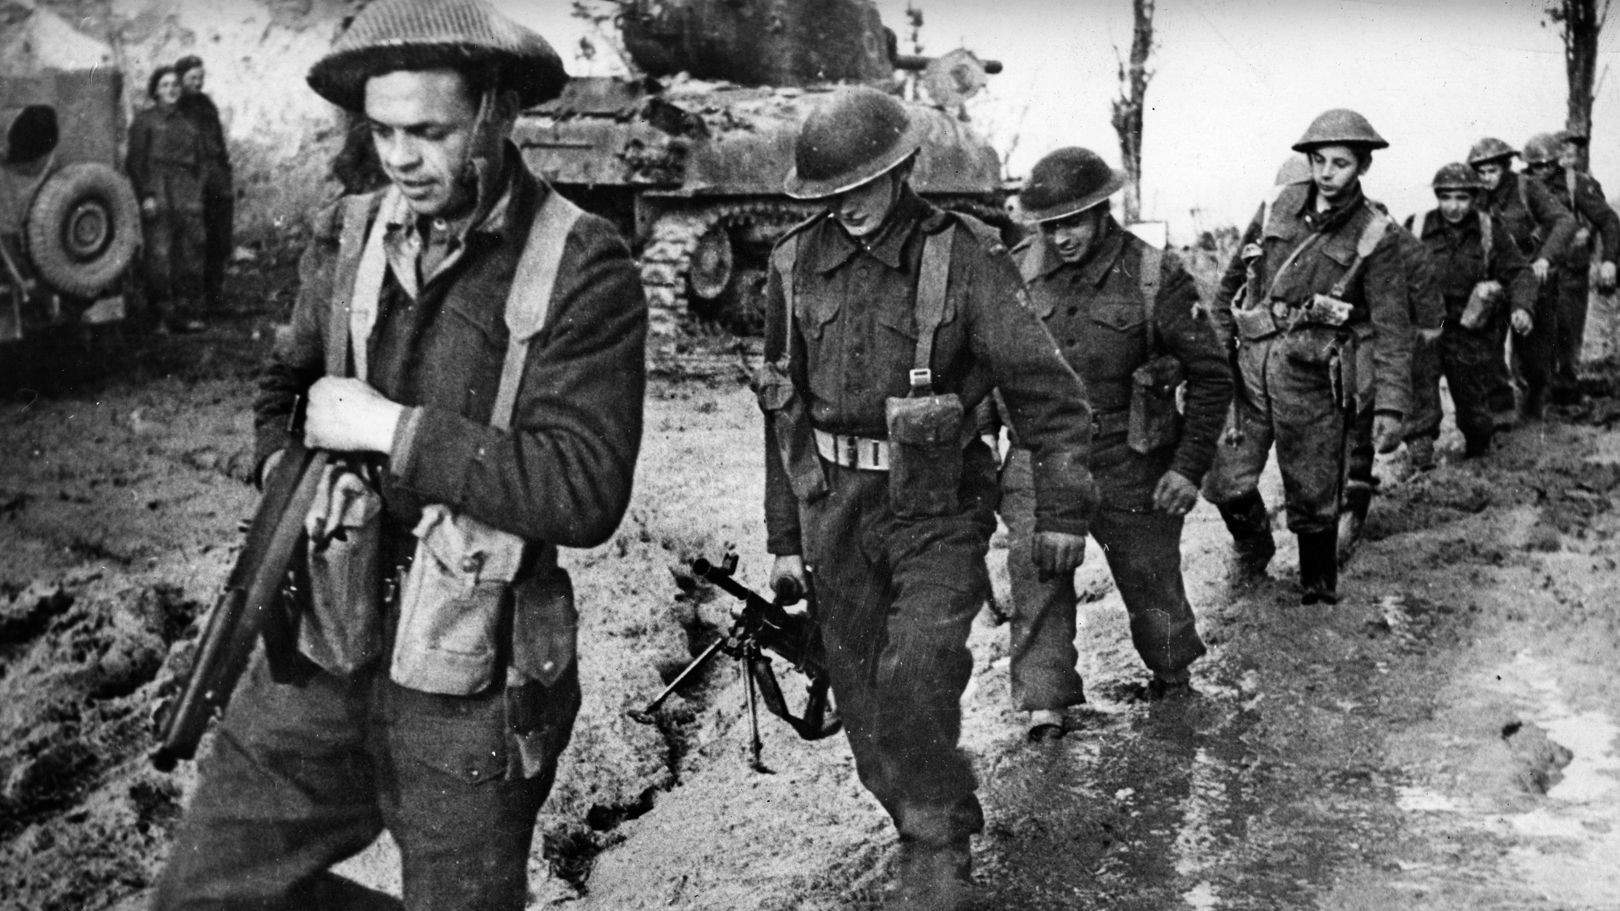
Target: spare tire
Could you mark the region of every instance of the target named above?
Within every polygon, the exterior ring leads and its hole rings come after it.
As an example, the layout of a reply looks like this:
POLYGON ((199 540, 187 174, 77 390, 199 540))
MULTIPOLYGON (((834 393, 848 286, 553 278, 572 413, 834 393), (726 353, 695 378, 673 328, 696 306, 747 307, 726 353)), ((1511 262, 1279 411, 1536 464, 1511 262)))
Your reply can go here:
POLYGON ((41 278, 61 293, 91 299, 113 287, 133 259, 140 240, 140 211, 136 196, 127 179, 112 167, 94 161, 66 165, 43 182, 30 207, 25 225, 29 258, 41 278))

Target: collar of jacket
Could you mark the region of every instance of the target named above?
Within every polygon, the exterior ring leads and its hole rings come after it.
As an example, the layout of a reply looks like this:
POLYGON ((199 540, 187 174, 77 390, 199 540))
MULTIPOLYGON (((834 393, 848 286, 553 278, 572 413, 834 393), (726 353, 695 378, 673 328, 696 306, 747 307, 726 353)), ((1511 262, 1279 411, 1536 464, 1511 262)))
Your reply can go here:
POLYGON ((814 251, 813 269, 821 274, 831 272, 864 252, 893 270, 900 271, 906 245, 919 227, 928 222, 931 227, 934 216, 942 215, 905 183, 888 222, 870 244, 864 243, 850 236, 834 218, 824 218, 814 228, 820 235, 811 247, 814 251))
POLYGON ((1031 241, 1029 255, 1037 257, 1033 274, 1043 279, 1064 269, 1078 269, 1081 281, 1093 287, 1099 286, 1117 262, 1125 247, 1126 231, 1111 214, 1104 220, 1103 230, 1085 259, 1078 263, 1067 263, 1058 253, 1049 236, 1040 231, 1031 241))
POLYGON ((1350 196, 1339 204, 1321 212, 1314 210, 1319 192, 1313 184, 1304 196, 1298 216, 1305 225, 1314 231, 1329 233, 1341 227, 1368 205, 1363 189, 1359 180, 1350 196))

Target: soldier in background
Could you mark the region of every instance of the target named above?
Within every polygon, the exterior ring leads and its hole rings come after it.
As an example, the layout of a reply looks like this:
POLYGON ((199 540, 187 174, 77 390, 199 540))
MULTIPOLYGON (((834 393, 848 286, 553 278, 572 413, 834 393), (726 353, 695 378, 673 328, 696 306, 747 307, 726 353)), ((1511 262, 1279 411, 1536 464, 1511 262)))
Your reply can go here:
POLYGON ((1032 560, 1047 575, 1071 574, 1083 558, 1087 523, 1097 498, 1087 466, 1092 421, 1084 389, 1032 311, 1018 273, 994 231, 968 216, 940 211, 914 193, 907 179, 927 132, 892 95, 864 87, 839 90, 800 126, 786 191, 796 198, 822 201, 828 209, 786 235, 773 252, 767 283, 766 363, 757 384, 766 427, 766 522, 774 588, 814 586, 830 681, 862 782, 892 817, 900 838, 896 908, 953 911, 972 901, 970 836, 984 827, 973 768, 959 745, 962 695, 972 673, 969 631, 990 590, 985 560, 995 523, 996 467, 991 449, 972 433, 966 417, 998 387, 1021 441, 1032 450, 1039 493, 1032 560))
POLYGON ((1409 408, 1411 331, 1405 272, 1389 219, 1368 202, 1360 184, 1375 151, 1389 145, 1358 112, 1337 108, 1321 114, 1292 148, 1309 156, 1313 181, 1284 187, 1263 223, 1251 223, 1221 285, 1228 300, 1246 286, 1243 303, 1233 311, 1242 381, 1237 397, 1237 424, 1244 430, 1237 446, 1220 446, 1204 489, 1231 530, 1238 559, 1261 571, 1269 557, 1270 526, 1258 483, 1272 443, 1276 443, 1289 527, 1299 538, 1301 600, 1303 604, 1337 603, 1337 532, 1357 386, 1354 374, 1359 344, 1373 345, 1374 438, 1379 452, 1396 447, 1401 423, 1409 408))
POLYGON ((195 318, 202 287, 205 236, 204 232, 202 178, 203 141, 194 123, 179 111, 180 79, 172 67, 161 67, 151 74, 147 92, 154 105, 137 113, 130 123, 125 168, 141 206, 147 298, 156 318, 158 332, 186 332, 202 330, 203 324, 195 318))
POLYGON ((1558 201, 1570 210, 1577 226, 1557 270, 1556 292, 1558 299, 1551 396, 1553 405, 1578 405, 1581 400, 1577 371, 1584 339, 1591 286, 1594 231, 1600 238, 1597 288, 1601 294, 1613 293, 1616 282, 1616 260, 1620 253, 1620 218, 1608 205, 1596 180, 1581 172, 1563 167, 1558 136, 1550 133, 1534 134, 1524 145, 1523 156, 1528 174, 1542 183, 1558 201))
POLYGON ((1565 129, 1554 134, 1559 146, 1558 157, 1560 166, 1567 171, 1574 171, 1591 176, 1587 156, 1589 137, 1587 133, 1574 129, 1565 129))
POLYGON ((215 312, 223 306, 222 291, 224 272, 233 248, 234 195, 231 162, 218 107, 203 90, 206 73, 200 57, 189 55, 178 60, 174 68, 180 76, 182 91, 178 109, 197 127, 203 143, 202 173, 205 246, 203 265, 203 294, 205 308, 215 312))
MULTIPOLYGON (((1520 252, 1529 260, 1538 290, 1530 332, 1514 337, 1512 366, 1491 364, 1495 376, 1491 384, 1490 401, 1497 430, 1513 427, 1519 416, 1538 421, 1544 414, 1551 385, 1557 329, 1558 295, 1556 269, 1576 229, 1570 212, 1540 181, 1528 179, 1512 170, 1512 159, 1520 153, 1498 138, 1486 137, 1471 147, 1466 162, 1476 170, 1486 188, 1478 203, 1507 228, 1520 252), (1523 385, 1522 401, 1515 402, 1514 374, 1523 385)), ((1509 329, 1504 322, 1497 329, 1506 343, 1509 329)))
MULTIPOLYGON (((1040 231, 1014 249, 1036 311, 1085 385, 1093 408, 1094 435, 1089 463, 1101 500, 1089 529, 1104 553, 1129 615, 1133 645, 1152 674, 1146 693, 1154 699, 1190 692, 1189 665, 1206 652, 1183 584, 1180 544, 1185 514, 1194 506, 1230 401, 1233 382, 1229 364, 1208 320, 1201 319, 1197 286, 1174 254, 1160 251, 1125 230, 1111 214, 1108 199, 1127 179, 1088 149, 1064 147, 1047 155, 1034 166, 1019 198, 1023 213, 1040 231), (1176 394, 1185 380, 1185 421, 1176 415, 1176 394)), ((1035 524, 1033 456, 1012 437, 1013 449, 1002 471, 1002 517, 1009 529, 1008 567, 1014 604, 1010 619, 1011 683, 1015 706, 1030 713, 1028 734, 1033 741, 1063 736, 1065 707, 1085 702, 1075 646, 1077 598, 1072 574, 1042 579, 1029 556, 1035 524)))
POLYGON ((1443 165, 1431 182, 1438 205, 1411 225, 1430 255, 1438 288, 1445 306, 1445 323, 1432 357, 1414 358, 1414 411, 1406 426, 1409 449, 1424 448, 1431 453, 1443 419, 1439 383, 1444 375, 1454 404, 1456 423, 1465 440, 1464 458, 1477 458, 1489 451, 1495 428, 1489 402, 1492 362, 1501 362, 1500 325, 1505 323, 1521 334, 1532 329, 1536 289, 1534 277, 1505 226, 1477 204, 1485 186, 1475 171, 1462 162, 1443 165))

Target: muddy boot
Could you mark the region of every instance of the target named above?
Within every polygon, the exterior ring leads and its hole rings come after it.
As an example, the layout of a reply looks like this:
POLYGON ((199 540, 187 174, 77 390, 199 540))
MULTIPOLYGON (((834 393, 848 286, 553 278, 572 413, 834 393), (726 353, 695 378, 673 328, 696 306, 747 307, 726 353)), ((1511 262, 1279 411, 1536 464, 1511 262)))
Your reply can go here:
POLYGON ((977 898, 978 893, 970 877, 971 869, 970 851, 967 845, 932 845, 902 839, 896 877, 896 887, 882 906, 890 911, 966 911, 977 898))
POLYGON ((1218 509, 1233 539, 1232 581, 1238 585, 1250 584, 1265 578, 1266 568, 1276 549, 1264 501, 1259 491, 1251 491, 1238 499, 1218 505, 1218 509))
POLYGON ((1298 535, 1298 541, 1302 605, 1322 604, 1338 604, 1339 597, 1336 589, 1338 572, 1337 553, 1337 529, 1298 535))
POLYGON ((1359 543, 1368 513, 1373 492, 1371 486, 1352 482, 1345 493, 1345 503, 1339 517, 1336 535, 1336 558, 1339 568, 1347 565, 1359 543))

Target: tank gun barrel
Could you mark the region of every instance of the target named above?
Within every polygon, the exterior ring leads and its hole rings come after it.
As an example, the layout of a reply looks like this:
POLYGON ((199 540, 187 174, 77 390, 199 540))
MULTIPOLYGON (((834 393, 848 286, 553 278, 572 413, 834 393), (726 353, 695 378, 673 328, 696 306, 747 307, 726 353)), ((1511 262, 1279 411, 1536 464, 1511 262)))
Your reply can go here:
MULTIPOLYGON (((895 54, 893 58, 895 68, 912 72, 923 72, 931 62, 938 58, 916 55, 895 54)), ((988 74, 993 75, 1001 73, 1004 65, 998 60, 981 60, 984 71, 988 74)))

